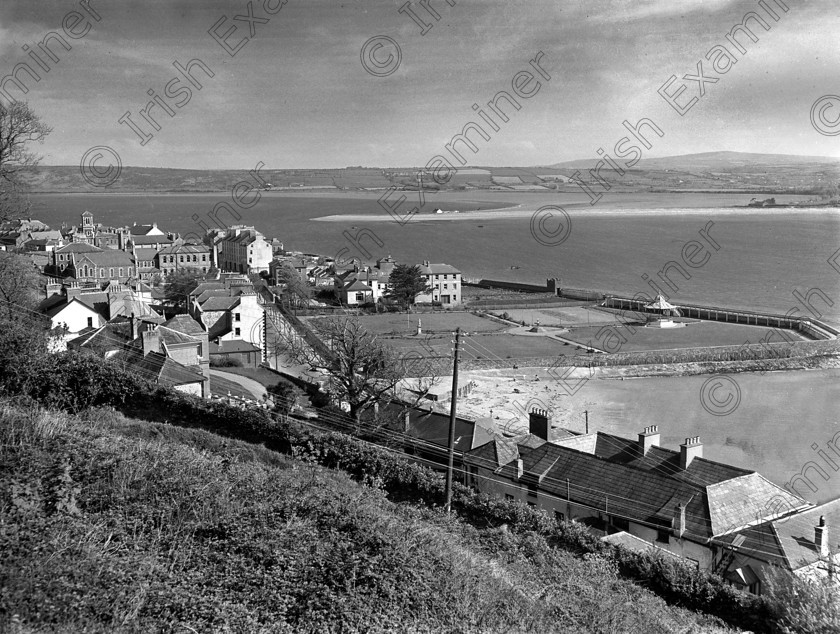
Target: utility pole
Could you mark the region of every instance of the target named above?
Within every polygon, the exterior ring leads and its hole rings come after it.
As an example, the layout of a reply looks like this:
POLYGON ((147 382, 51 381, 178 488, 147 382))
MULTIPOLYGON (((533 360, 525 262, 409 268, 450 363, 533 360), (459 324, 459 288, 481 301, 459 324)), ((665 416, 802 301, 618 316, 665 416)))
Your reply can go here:
POLYGON ((448 466, 446 476, 446 501, 445 508, 448 515, 451 511, 451 507, 454 463, 455 425, 457 401, 458 377, 459 348, 460 344, 460 327, 457 327, 455 335, 455 341, 452 386, 450 416, 449 427, 448 450, 448 466))

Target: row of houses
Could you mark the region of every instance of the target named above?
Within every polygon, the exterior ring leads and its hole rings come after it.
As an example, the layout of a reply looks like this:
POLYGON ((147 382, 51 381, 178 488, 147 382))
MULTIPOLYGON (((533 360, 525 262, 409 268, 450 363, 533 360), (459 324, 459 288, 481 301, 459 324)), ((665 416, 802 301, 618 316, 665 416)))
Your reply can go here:
POLYGON ((50 318, 52 327, 65 333, 63 341, 67 347, 90 350, 103 357, 123 362, 155 381, 209 398, 209 364, 234 361, 241 365, 255 367, 264 359, 264 306, 247 276, 218 274, 215 279, 202 283, 190 294, 188 315, 176 315, 167 320, 163 315, 169 310, 156 290, 141 282, 123 283, 113 280, 104 285, 74 281, 62 284, 47 284, 46 295, 38 309, 50 318))
POLYGON ((96 223, 92 213, 85 211, 81 216, 81 225, 54 231, 38 220, 27 219, 9 223, 0 228, 0 248, 44 254, 42 268, 46 274, 62 277, 71 277, 79 281, 103 281, 112 279, 124 282, 134 278, 149 281, 181 269, 193 269, 205 273, 213 268, 240 273, 267 273, 274 255, 284 249, 281 241, 267 239, 252 226, 239 225, 209 231, 201 244, 187 244, 178 234, 164 231, 154 223, 150 225, 135 224, 129 227, 113 228, 96 223))
POLYGON ((521 501, 552 513, 556 518, 582 522, 605 540, 633 549, 680 557, 707 572, 716 573, 738 588, 760 595, 776 567, 810 578, 833 576, 840 561, 840 539, 830 539, 830 527, 840 526, 840 499, 818 506, 807 501, 791 487, 782 488, 755 472, 704 458, 700 437, 687 438, 676 450, 663 447, 658 426, 650 425, 632 439, 602 432, 582 434, 552 427, 547 411, 530 412, 529 433, 513 437, 497 434, 479 446, 465 447, 462 460, 467 484, 484 493, 521 501))
MULTIPOLYGON (((357 268, 335 275, 335 293, 340 302, 345 305, 358 305, 381 302, 388 292, 390 275, 397 263, 390 255, 385 258, 379 259, 373 267, 357 268)), ((443 263, 432 263, 425 261, 419 265, 420 274, 430 291, 417 295, 415 302, 421 304, 439 304, 445 307, 453 307, 461 305, 463 301, 462 290, 462 274, 456 267, 443 263)))

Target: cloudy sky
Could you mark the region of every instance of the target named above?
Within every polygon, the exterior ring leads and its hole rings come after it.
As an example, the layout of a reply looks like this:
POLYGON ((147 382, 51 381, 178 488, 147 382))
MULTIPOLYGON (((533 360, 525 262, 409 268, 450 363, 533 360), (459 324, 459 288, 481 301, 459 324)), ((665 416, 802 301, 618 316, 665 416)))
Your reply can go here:
MULTIPOLYGON (((280 1, 262 0, 89 0, 86 6, 66 0, 4 0, 0 5, 0 78, 24 62, 41 75, 37 82, 21 71, 17 75, 30 89, 25 96, 9 81, 2 85, 14 99, 25 99, 55 130, 40 150, 45 164, 74 165, 91 146, 106 145, 117 151, 126 165, 196 168, 249 168, 262 160, 269 168, 426 165, 470 121, 482 122, 471 105, 485 105, 500 90, 512 91, 511 80, 521 71, 531 70, 536 76, 523 90, 537 91, 493 131, 466 160, 473 165, 545 165, 565 160, 593 158, 600 146, 610 151, 626 133, 620 123, 649 117, 666 133, 645 156, 662 156, 719 150, 840 156, 840 137, 817 134, 810 122, 811 107, 821 95, 840 94, 840 17, 834 0, 786 0, 787 14, 780 7, 781 0, 765 0, 780 18, 775 22, 756 0, 488 0, 430 0, 437 19, 414 0, 410 8, 427 26, 425 36, 409 14, 398 12, 405 0, 289 0, 272 16, 280 1), (755 11, 771 26, 768 32, 753 22, 759 42, 739 37, 746 50, 726 74, 716 75, 705 55, 718 43, 738 51, 725 37, 748 11, 755 11), (172 62, 183 64, 199 59, 215 76, 193 73, 202 87, 176 93, 187 81, 171 84, 172 99, 164 95, 165 86, 180 75, 172 62), (678 103, 699 99, 682 117, 656 92, 673 74, 679 78, 669 90, 687 86, 678 103), (700 95, 698 82, 681 78, 696 71, 702 58, 704 74, 719 78, 700 95), (54 37, 50 46, 57 63, 37 47, 51 30, 63 35, 71 50, 64 50, 54 37), (387 36, 400 47, 399 64, 389 43, 363 54, 363 44, 375 36, 387 36), (160 127, 157 131, 139 113, 150 99, 149 90, 163 102, 148 113, 160 127), (541 66, 550 79, 541 78, 528 62, 542 50, 541 66), (140 134, 118 121, 128 111, 140 134), (217 38, 225 41, 233 56, 207 32, 217 24, 217 38), (27 54, 34 50, 50 70, 46 72, 27 54)), ((839 108, 827 111, 836 120, 839 108)))

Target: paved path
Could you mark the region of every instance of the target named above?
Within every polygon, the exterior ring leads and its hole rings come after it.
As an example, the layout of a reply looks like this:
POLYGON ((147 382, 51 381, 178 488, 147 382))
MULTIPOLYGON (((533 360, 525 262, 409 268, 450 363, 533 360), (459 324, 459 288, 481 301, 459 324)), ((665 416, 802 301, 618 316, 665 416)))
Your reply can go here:
POLYGON ((255 400, 262 400, 266 392, 266 387, 254 380, 243 376, 215 369, 210 369, 211 376, 216 376, 236 383, 252 394, 255 400))

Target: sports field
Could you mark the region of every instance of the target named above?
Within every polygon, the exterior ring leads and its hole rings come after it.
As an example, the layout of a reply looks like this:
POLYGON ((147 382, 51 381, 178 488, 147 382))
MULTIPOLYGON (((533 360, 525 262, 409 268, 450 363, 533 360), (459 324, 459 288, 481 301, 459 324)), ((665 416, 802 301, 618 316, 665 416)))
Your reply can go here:
POLYGON ((464 332, 494 332, 502 330, 508 327, 503 323, 487 318, 479 317, 468 312, 456 311, 442 311, 438 312, 414 313, 386 313, 354 317, 365 330, 374 334, 415 336, 419 320, 422 324, 422 333, 435 334, 453 333, 459 326, 464 332))
POLYGON ((613 327, 599 326, 572 328, 562 335, 564 338, 610 352, 623 352, 644 351, 739 345, 747 343, 798 341, 806 339, 795 331, 781 330, 759 326, 707 321, 692 321, 682 328, 664 328, 628 326, 612 321, 613 327))

